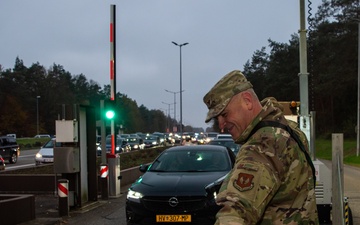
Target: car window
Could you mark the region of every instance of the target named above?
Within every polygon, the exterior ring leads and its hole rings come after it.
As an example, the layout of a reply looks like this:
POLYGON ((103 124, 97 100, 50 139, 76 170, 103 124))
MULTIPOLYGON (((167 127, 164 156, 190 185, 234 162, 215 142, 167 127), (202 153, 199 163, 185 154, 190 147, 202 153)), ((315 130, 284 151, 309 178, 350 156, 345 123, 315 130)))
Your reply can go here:
POLYGON ((230 170, 231 164, 228 156, 225 151, 209 151, 205 150, 197 151, 190 151, 182 150, 180 151, 173 151, 165 152, 157 158, 151 167, 150 171, 178 172, 197 171, 207 172, 214 171, 221 171, 230 170), (216 168, 215 165, 219 165, 216 168))
POLYGON ((47 148, 53 148, 54 146, 54 141, 52 140, 49 141, 42 147, 47 148))
POLYGON ((138 142, 140 141, 136 138, 129 138, 128 141, 129 142, 133 143, 134 142, 138 142))

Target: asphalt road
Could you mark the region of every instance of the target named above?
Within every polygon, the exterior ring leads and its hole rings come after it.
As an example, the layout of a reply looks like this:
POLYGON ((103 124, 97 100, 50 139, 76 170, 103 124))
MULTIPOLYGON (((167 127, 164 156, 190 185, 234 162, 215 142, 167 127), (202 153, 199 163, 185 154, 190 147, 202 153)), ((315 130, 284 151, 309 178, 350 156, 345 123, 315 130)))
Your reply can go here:
POLYGON ((5 162, 6 166, 6 170, 13 170, 25 168, 35 166, 35 154, 40 150, 38 149, 35 149, 31 150, 22 150, 18 159, 17 163, 13 164, 11 164, 6 161, 5 162))

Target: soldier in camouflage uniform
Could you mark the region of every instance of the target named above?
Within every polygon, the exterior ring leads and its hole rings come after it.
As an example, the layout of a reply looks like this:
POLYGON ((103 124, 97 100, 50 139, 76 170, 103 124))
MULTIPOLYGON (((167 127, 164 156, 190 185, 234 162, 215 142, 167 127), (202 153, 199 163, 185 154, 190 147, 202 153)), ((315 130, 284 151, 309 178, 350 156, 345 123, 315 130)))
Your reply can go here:
POLYGON ((276 121, 284 125, 289 125, 297 133, 308 153, 308 144, 305 136, 297 126, 296 122, 286 121, 281 107, 274 98, 268 98, 260 102, 252 88, 251 84, 240 71, 235 70, 226 75, 205 95, 203 99, 209 110, 206 120, 207 123, 213 118, 217 119, 220 129, 226 129, 232 136, 236 143, 243 144, 236 158, 236 164, 223 183, 216 200, 217 204, 223 206, 216 216, 216 225, 264 224, 297 224, 308 225, 319 224, 317 212, 313 172, 307 159, 298 144, 286 130, 272 126, 263 127, 251 134, 254 127, 261 121, 276 121))

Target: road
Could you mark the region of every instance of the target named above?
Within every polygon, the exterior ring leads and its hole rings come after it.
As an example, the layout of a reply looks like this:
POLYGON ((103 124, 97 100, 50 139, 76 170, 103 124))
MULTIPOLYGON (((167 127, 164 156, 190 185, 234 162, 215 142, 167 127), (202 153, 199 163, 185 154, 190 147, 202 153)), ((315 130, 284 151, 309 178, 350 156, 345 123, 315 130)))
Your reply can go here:
POLYGON ((35 154, 40 150, 38 149, 34 149, 32 150, 24 150, 20 152, 20 155, 16 164, 11 164, 6 161, 5 163, 6 165, 6 170, 13 170, 25 168, 31 167, 35 166, 35 154))

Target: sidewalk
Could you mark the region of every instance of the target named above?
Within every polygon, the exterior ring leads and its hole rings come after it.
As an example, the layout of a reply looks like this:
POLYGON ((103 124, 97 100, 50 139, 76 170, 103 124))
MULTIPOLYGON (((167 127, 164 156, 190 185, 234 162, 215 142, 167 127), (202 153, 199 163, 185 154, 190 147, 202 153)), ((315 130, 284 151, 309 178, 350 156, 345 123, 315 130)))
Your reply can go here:
POLYGON ((19 224, 20 225, 60 225, 67 224, 86 225, 97 224, 101 225, 110 224, 126 224, 125 211, 125 206, 126 196, 127 190, 129 186, 124 186, 126 187, 122 187, 120 195, 115 197, 110 197, 106 200, 101 199, 101 196, 99 196, 98 201, 85 203, 83 207, 79 208, 70 208, 69 216, 59 217, 58 205, 59 203, 58 196, 52 195, 35 195, 35 210, 36 218, 31 221, 19 224))

